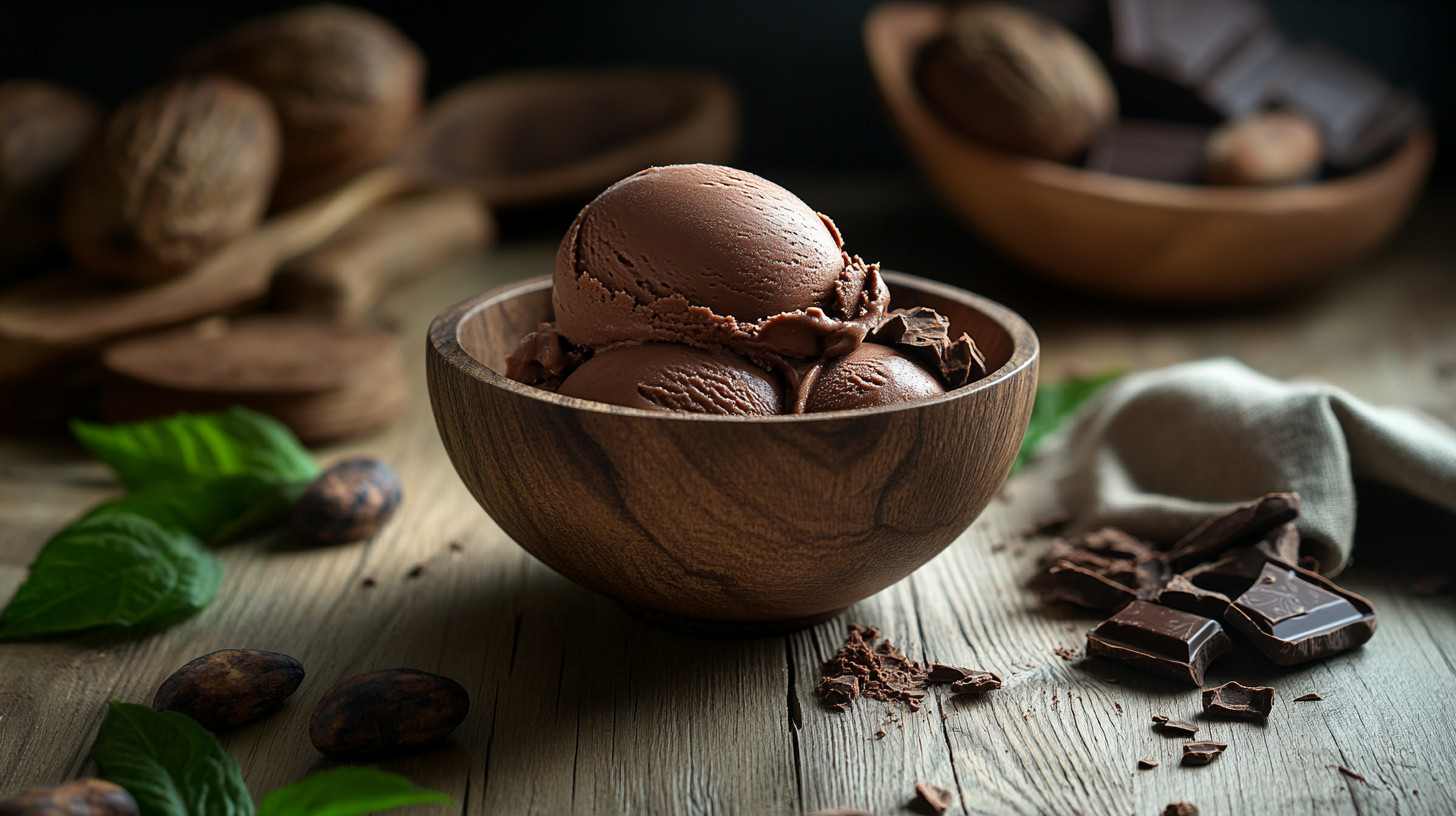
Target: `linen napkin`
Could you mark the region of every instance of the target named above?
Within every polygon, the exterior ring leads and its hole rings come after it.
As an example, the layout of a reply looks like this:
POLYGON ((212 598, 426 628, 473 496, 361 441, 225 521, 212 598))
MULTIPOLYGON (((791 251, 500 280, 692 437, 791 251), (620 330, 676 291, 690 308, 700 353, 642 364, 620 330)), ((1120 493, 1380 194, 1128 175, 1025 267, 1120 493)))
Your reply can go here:
POLYGON ((1385 483, 1456 513, 1456 430, 1414 410, 1374 406, 1330 385, 1275 381, 1231 359, 1220 358, 1181 364, 1125 376, 1088 401, 1068 425, 1041 445, 1073 532, 1116 526, 1142 538, 1162 543, 1173 542, 1208 517, 1271 492, 1299 491, 1303 504, 1298 524, 1305 554, 1318 558, 1326 575, 1336 575, 1350 560, 1357 508, 1356 477, 1385 483))

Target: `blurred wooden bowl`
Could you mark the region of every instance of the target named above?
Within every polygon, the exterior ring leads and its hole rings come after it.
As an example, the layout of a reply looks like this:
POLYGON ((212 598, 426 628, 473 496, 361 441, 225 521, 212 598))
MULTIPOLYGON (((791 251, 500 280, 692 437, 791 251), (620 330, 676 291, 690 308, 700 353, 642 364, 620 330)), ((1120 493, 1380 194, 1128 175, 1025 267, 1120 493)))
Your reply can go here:
POLYGON ((471 188, 491 207, 503 208, 590 198, 612 183, 649 166, 693 162, 726 162, 737 147, 740 127, 737 97, 726 81, 706 73, 662 70, 531 71, 492 77, 463 85, 444 95, 427 110, 421 126, 402 151, 400 161, 430 177, 471 188))
POLYGON ((939 553, 972 523, 1002 484, 1020 447, 1034 399, 1039 351, 1036 335, 1020 317, 1000 305, 953 287, 892 273, 886 275, 896 307, 931 306, 952 320, 952 332, 969 331, 986 354, 990 376, 937 398, 887 408, 751 419, 653 412, 565 397, 507 379, 498 373, 522 336, 552 318, 551 279, 545 277, 486 293, 443 310, 431 327, 427 351, 429 388, 440 435, 460 477, 492 518, 526 550, 576 583, 615 599, 637 614, 683 630, 727 634, 769 633, 813 624, 896 582, 939 553))
POLYGON ((1123 300, 1170 304, 1210 304, 1242 301, 1293 287, 1342 267, 1376 248, 1400 223, 1419 192, 1433 154, 1433 138, 1427 129, 1418 130, 1386 160, 1364 172, 1329 182, 1271 188, 1221 188, 1171 184, 1114 176, 992 150, 953 130, 926 105, 915 82, 914 69, 921 48, 942 31, 947 10, 942 4, 895 2, 875 7, 866 19, 864 33, 870 62, 888 111, 924 175, 966 221, 1013 258, 1048 277, 1075 288, 1123 300))

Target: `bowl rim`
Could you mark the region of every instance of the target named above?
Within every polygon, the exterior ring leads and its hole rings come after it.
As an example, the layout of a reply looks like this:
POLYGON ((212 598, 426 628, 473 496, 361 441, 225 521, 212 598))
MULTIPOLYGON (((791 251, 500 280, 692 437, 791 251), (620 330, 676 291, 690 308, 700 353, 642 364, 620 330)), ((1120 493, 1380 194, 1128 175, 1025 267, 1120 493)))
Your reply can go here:
MULTIPOLYGON (((433 321, 428 332, 428 348, 455 369, 490 386, 551 405, 593 413, 675 421, 745 424, 772 424, 844 419, 900 412, 952 401, 995 387, 1036 364, 1039 357, 1039 339, 1029 323, 1014 311, 992 300, 960 288, 899 272, 883 270, 881 274, 892 288, 898 283, 958 302, 976 310, 1000 326, 1011 337, 1012 351, 1007 362, 981 379, 931 398, 880 407, 758 417, 713 415, 646 410, 569 397, 511 380, 470 355, 460 344, 460 328, 486 308, 523 295, 551 289, 554 276, 542 275, 495 288, 444 308, 433 321)), ((432 378, 429 385, 432 392, 436 386, 432 378)))
MULTIPOLYGON (((907 19, 944 20, 947 7, 921 0, 892 0, 871 7, 862 26, 866 52, 883 102, 905 142, 918 141, 907 132, 917 127, 964 158, 983 165, 992 164, 1031 183, 1100 199, 1175 210, 1223 213, 1272 213, 1339 208, 1367 197, 1366 188, 1408 164, 1428 163, 1434 150, 1434 137, 1427 122, 1414 128, 1403 143, 1374 165, 1339 178, 1304 184, 1238 187, 1184 184, 1121 176, 999 150, 980 143, 948 126, 922 99, 913 79, 913 60, 920 47, 933 36, 905 36, 893 26, 907 19), (908 125, 900 120, 908 114, 914 121, 908 125)), ((919 155, 912 145, 912 156, 919 155)))

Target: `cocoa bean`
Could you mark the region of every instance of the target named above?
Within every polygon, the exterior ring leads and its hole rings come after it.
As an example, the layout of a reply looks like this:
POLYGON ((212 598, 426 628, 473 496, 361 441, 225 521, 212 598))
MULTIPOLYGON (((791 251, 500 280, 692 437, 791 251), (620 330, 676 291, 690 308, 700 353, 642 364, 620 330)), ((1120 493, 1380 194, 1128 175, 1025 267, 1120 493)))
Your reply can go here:
POLYGON ((403 498, 397 474, 384 462, 371 458, 356 458, 343 461, 329 468, 308 487, 295 506, 293 518, 295 527, 308 537, 323 543, 339 543, 374 536, 392 517, 403 498))
POLYGON ((449 678, 409 668, 395 668, 363 674, 342 681, 327 691, 314 711, 310 723, 310 740, 320 752, 335 758, 362 758, 392 756, 408 752, 443 738, 457 728, 468 713, 470 702, 468 693, 460 684, 449 678))
POLYGON ((138 816, 139 808, 133 797, 121 786, 102 779, 84 778, 49 787, 36 788, 23 792, 0 803, 0 816, 138 816))
POLYGON ((278 705, 296 690, 306 674, 300 662, 291 657, 277 652, 243 649, 224 649, 196 658, 180 668, 163 682, 151 705, 158 711, 175 711, 191 717, 210 730, 216 731, 237 726, 256 718, 278 705))

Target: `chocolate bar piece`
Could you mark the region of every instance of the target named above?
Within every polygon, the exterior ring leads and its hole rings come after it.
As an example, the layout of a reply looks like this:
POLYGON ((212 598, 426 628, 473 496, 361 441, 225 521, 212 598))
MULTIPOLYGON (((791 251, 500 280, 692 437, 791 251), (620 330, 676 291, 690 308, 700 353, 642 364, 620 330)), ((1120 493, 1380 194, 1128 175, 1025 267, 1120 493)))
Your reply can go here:
POLYGON ((1166 585, 1153 599, 1154 603, 1216 620, 1221 620, 1230 603, 1229 598, 1224 594, 1197 586, 1181 574, 1171 578, 1166 585))
POLYGON ((1152 720, 1157 728, 1166 735, 1181 735, 1188 736, 1197 732, 1199 727, 1185 721, 1173 720, 1167 715, 1158 714, 1152 716, 1152 720))
POLYGON ((1110 0, 1113 34, 1113 53, 1120 62, 1167 78, 1182 85, 1195 85, 1206 77, 1240 44, 1270 23, 1262 5, 1252 0, 1110 0))
POLYGON ((1342 589, 1317 574, 1288 565, 1271 562, 1265 564, 1255 584, 1231 604, 1224 620, 1244 634, 1269 658, 1280 665, 1290 665, 1334 654, 1364 643, 1372 637, 1376 624, 1376 613, 1366 599, 1342 589))
POLYGON ((968 676, 961 680, 951 683, 950 690, 954 694, 983 693, 987 691, 998 689, 1002 687, 1002 678, 994 673, 982 671, 971 671, 968 676))
POLYGON ((1181 764, 1186 765, 1207 765, 1220 755, 1227 748, 1227 744, 1210 741, 1190 741, 1184 743, 1181 764))
POLYGON ((1221 594, 1229 598, 1237 598, 1250 588, 1261 574, 1264 565, 1272 560, 1278 560, 1270 550, 1257 547, 1237 547, 1227 551, 1222 558, 1217 561, 1201 564, 1185 572, 1183 576, 1199 588, 1221 594))
POLYGON ((1124 120, 1101 132, 1090 146, 1086 165, 1088 169, 1116 175, 1174 183, 1196 183, 1200 177, 1204 159, 1205 144, 1211 129, 1198 126, 1145 121, 1124 120))
POLYGON ((872 342, 897 346, 900 350, 916 357, 930 370, 939 370, 948 389, 956 388, 985 376, 987 372, 983 355, 968 334, 964 333, 957 339, 950 340, 950 320, 929 307, 917 307, 907 310, 894 310, 866 338, 872 342))
POLYGON ((1048 601, 1065 601, 1090 609, 1113 611, 1120 609, 1137 598, 1136 593, 1126 586, 1089 569, 1066 560, 1053 565, 1047 572, 1044 583, 1043 600, 1048 601))
POLYGON ((1232 680, 1221 686, 1203 690, 1202 695, 1203 708, 1205 716, 1217 716, 1235 719, 1266 721, 1272 708, 1274 689, 1270 687, 1248 687, 1232 680))
POLYGON ((1171 567, 1176 572, 1183 572, 1195 565, 1215 557, 1231 547, 1246 544, 1254 544, 1272 530, 1294 520, 1299 514, 1300 499, 1297 492, 1273 493, 1208 520, 1183 537, 1171 547, 1168 556, 1171 567))
POLYGON ((1232 642, 1217 621, 1204 617, 1142 601, 1134 601, 1088 633, 1087 653, 1117 659, 1148 671, 1201 686, 1206 668, 1212 661, 1232 648, 1232 642))

